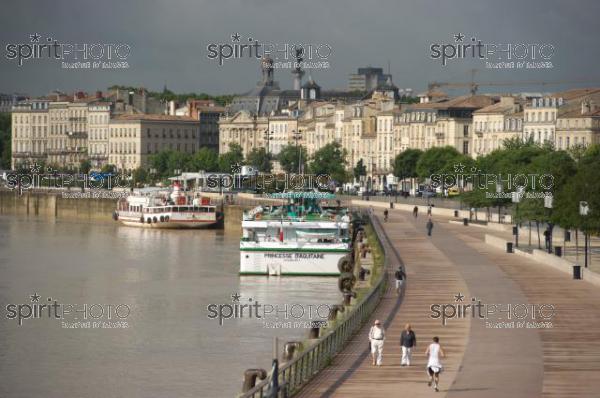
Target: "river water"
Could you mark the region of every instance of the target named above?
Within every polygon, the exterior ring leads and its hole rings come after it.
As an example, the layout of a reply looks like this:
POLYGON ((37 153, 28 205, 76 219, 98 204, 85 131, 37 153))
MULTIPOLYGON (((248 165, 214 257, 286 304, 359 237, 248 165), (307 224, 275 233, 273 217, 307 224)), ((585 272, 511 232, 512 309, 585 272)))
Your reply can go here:
POLYGON ((296 324, 283 323, 284 328, 273 328, 276 324, 253 318, 224 319, 221 326, 217 319, 209 319, 208 305, 233 305, 231 294, 240 294, 240 302, 269 304, 290 320, 297 320, 301 311, 341 301, 335 278, 315 278, 239 277, 239 234, 213 230, 183 231, 147 230, 108 224, 71 223, 0 216, 0 397, 94 397, 233 397, 240 391, 243 371, 248 368, 270 368, 274 337, 283 342, 305 338, 307 330, 296 324), (27 310, 55 301, 63 305, 63 319, 55 319, 43 306, 39 316, 27 316, 27 310), (22 325, 17 324, 20 311, 22 325))

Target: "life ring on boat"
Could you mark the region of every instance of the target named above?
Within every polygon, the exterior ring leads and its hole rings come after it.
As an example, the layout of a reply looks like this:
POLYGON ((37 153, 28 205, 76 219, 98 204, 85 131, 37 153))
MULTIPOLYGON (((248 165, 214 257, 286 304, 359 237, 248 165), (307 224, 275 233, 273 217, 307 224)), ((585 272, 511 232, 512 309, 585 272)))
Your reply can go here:
POLYGON ((161 215, 160 218, 160 222, 164 222, 165 220, 163 215, 161 215))
POLYGON ((156 216, 154 216, 152 221, 155 223, 158 221, 156 216))
POLYGON ((113 220, 117 221, 118 219, 118 213, 115 211, 114 211, 112 216, 113 220))
POLYGON ((152 221, 150 217, 146 219, 146 222, 149 224, 151 224, 152 221))
POLYGON ((255 215, 255 219, 257 220, 260 220, 262 217, 262 213, 258 213, 255 215))

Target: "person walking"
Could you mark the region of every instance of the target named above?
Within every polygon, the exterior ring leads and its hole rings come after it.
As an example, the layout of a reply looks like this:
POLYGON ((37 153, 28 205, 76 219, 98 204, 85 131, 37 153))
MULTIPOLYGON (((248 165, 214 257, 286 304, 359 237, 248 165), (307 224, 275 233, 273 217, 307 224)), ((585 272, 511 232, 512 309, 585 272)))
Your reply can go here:
POLYGON ((394 274, 396 282, 395 286, 396 288, 397 294, 400 295, 403 284, 405 277, 405 273, 402 266, 399 266, 394 274))
POLYGON ((414 218, 417 218, 418 216, 418 206, 414 206, 413 210, 413 214, 414 218))
POLYGON ((371 328, 369 334, 370 347, 371 351, 372 359, 372 365, 381 366, 382 362, 383 347, 384 343, 385 336, 385 332, 379 320, 375 320, 374 324, 371 328))
POLYGON ((384 215, 384 222, 387 222, 388 221, 388 217, 389 213, 387 209, 385 209, 383 213, 384 215))
POLYGON ((402 351, 401 366, 410 366, 412 355, 412 349, 416 348, 417 342, 416 336, 409 323, 407 323, 404 330, 402 331, 400 339, 400 343, 402 351))
POLYGON ((445 358, 445 353, 443 349, 439 343, 439 338, 437 337, 433 337, 433 341, 428 347, 425 354, 428 358, 427 366, 427 370, 429 377, 428 386, 433 386, 434 390, 438 393, 439 380, 439 376, 443 368, 442 363, 441 365, 440 357, 445 358))
POLYGON ((433 205, 429 204, 427 210, 427 215, 430 216, 432 215, 432 206, 433 205))
POLYGON ((427 232, 428 236, 431 236, 433 227, 434 226, 432 220, 430 216, 429 218, 426 225, 427 232))

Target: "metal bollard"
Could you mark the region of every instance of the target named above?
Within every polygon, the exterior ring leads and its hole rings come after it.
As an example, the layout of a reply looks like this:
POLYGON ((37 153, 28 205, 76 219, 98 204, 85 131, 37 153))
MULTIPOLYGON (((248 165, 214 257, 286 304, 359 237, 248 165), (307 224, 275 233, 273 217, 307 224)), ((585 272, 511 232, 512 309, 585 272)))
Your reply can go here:
POLYGON ((393 202, 389 202, 389 207, 390 209, 394 209, 394 203, 393 202))
POLYGON ((469 222, 468 218, 463 218, 463 224, 464 226, 468 226, 468 222, 469 222))
POLYGON ((579 280, 582 279, 581 270, 581 266, 579 265, 574 265, 573 268, 573 279, 579 280))
POLYGON ((513 253, 513 243, 511 242, 506 242, 506 252, 509 253, 513 253))
POLYGON ((244 373, 244 377, 242 391, 243 393, 248 391, 253 388, 256 384, 256 379, 264 380, 267 376, 266 370, 262 369, 247 369, 244 373))
POLYGON ((455 210, 454 213, 454 217, 458 218, 459 217, 459 213, 458 210, 455 210))
POLYGON ((555 246, 555 247, 554 251, 556 256, 558 257, 562 257, 562 246, 555 246))

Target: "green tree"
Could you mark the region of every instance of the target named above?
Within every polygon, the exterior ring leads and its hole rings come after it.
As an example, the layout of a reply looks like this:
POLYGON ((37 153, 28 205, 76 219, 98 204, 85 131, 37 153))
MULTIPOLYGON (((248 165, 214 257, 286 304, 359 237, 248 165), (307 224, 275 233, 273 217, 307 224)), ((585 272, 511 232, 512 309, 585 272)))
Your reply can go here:
POLYGON ((132 173, 132 177, 133 181, 136 186, 140 186, 149 181, 149 175, 147 170, 143 168, 139 167, 141 168, 136 168, 132 173))
POLYGON ((229 143, 229 151, 220 155, 218 161, 219 171, 226 173, 231 173, 233 165, 242 165, 244 162, 243 148, 239 144, 235 143, 229 143))
POLYGON ((450 169, 461 160, 465 157, 459 153, 454 147, 448 146, 444 147, 437 147, 431 148, 424 152, 419 158, 416 165, 416 171, 418 176, 424 179, 429 178, 433 174, 438 174, 450 169))
POLYGON ((417 164, 419 160, 423 153, 420 149, 407 149, 406 150, 397 155, 394 161, 394 175, 403 179, 406 178, 413 178, 418 177, 417 170, 417 164))
POLYGON ((11 148, 11 113, 0 113, 0 169, 9 169, 11 165, 11 157, 12 153, 11 148))
POLYGON ((88 174, 90 171, 92 167, 92 166, 91 162, 87 159, 85 159, 80 162, 80 164, 79 169, 81 173, 88 174))
POLYGON ((191 156, 187 169, 191 171, 216 171, 218 168, 218 155, 215 151, 210 149, 206 147, 202 147, 202 148, 191 156))
POLYGON ((366 167, 362 158, 360 159, 359 159, 356 165, 353 169, 353 175, 356 180, 360 179, 360 177, 365 176, 367 175, 367 171, 366 167))
POLYGON ((306 158, 307 150, 301 146, 297 146, 293 144, 288 144, 282 148, 277 157, 281 167, 285 172, 290 173, 298 173, 299 167, 299 161, 306 158))
POLYGON ((327 175, 339 185, 347 181, 348 177, 345 166, 346 164, 346 152, 339 143, 334 142, 326 145, 319 150, 315 152, 312 160, 309 165, 310 170, 313 174, 318 175, 322 174, 327 175))
POLYGON ((266 173, 270 173, 272 169, 272 155, 265 150, 267 149, 260 147, 262 148, 254 148, 248 155, 246 159, 246 164, 252 166, 257 167, 260 172, 266 173))

